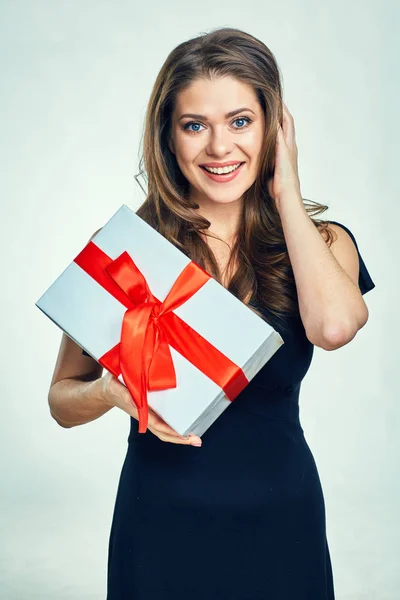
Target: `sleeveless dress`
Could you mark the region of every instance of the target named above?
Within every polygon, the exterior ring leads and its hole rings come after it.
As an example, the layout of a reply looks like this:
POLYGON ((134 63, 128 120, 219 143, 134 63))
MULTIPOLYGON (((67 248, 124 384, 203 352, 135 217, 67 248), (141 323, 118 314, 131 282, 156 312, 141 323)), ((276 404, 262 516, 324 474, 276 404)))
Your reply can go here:
MULTIPOLYGON (((203 444, 200 448, 163 442, 149 431, 144 434, 137 433, 138 423, 132 417, 127 452, 119 482, 109 542, 107 600, 180 600, 185 597, 197 600, 334 600, 333 576, 326 532, 324 497, 316 464, 299 420, 299 395, 301 383, 311 364, 314 347, 307 338, 300 317, 291 317, 282 330, 275 325, 285 342, 242 392, 202 436, 203 444)), ((362 295, 375 287, 361 256, 354 235, 347 227, 335 221, 330 221, 343 227, 353 239, 359 256, 359 285, 362 295)))

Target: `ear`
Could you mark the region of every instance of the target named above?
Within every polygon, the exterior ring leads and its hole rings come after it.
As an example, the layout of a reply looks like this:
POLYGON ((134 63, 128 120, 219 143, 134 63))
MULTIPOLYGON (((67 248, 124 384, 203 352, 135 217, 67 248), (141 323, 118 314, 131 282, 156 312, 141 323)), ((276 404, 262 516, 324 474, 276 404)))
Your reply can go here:
POLYGON ((175 153, 175 147, 173 139, 170 136, 168 139, 168 144, 169 148, 174 155, 175 153))

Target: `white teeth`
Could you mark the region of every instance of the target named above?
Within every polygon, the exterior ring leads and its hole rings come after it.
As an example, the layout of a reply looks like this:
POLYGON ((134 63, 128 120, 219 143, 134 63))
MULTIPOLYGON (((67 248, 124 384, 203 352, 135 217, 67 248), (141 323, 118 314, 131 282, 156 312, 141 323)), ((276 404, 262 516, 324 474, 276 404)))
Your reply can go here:
POLYGON ((216 168, 202 167, 206 170, 212 173, 217 174, 221 174, 233 172, 235 170, 239 167, 241 163, 236 164, 238 165, 221 168, 216 168))

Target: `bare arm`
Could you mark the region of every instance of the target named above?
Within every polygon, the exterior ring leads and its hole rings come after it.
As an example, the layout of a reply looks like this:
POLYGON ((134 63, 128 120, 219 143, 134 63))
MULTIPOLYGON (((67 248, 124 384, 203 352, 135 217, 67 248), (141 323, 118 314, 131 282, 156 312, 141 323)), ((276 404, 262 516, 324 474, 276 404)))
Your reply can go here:
MULTIPOLYGON (((137 420, 138 412, 133 400, 128 390, 118 379, 108 372, 103 376, 103 368, 97 361, 90 357, 82 354, 82 349, 73 340, 63 333, 59 351, 48 395, 48 401, 51 415, 60 426, 67 428, 87 423, 96 419, 116 406, 137 420)), ((153 411, 149 407, 149 416, 148 429, 162 441, 180 444, 201 446, 201 440, 198 436, 190 435, 185 437, 178 434, 153 411)))
POLYGON ((285 103, 282 102, 283 113, 282 124, 277 133, 274 177, 269 181, 269 192, 274 199, 280 216, 296 286, 300 314, 307 336, 311 343, 327 350, 334 350, 350 342, 356 334, 367 322, 369 314, 358 284, 359 276, 359 260, 356 247, 348 233, 341 226, 328 227, 336 232, 337 238, 329 247, 312 221, 303 202, 298 174, 298 151, 295 136, 294 120, 285 103))
POLYGON ((65 334, 63 334, 59 352, 48 396, 49 407, 51 414, 58 424, 64 427, 71 427, 89 422, 99 417, 108 411, 112 406, 106 403, 102 393, 101 378, 104 369, 94 359, 83 355, 80 347, 65 334))
MULTIPOLYGON (((103 367, 95 360, 89 356, 84 355, 80 346, 63 333, 58 355, 48 394, 48 401, 51 415, 60 426, 67 428, 87 423, 98 418, 115 406, 119 407, 136 419, 138 418, 137 410, 126 387, 122 384, 108 372, 103 376, 103 367)), ((99 228, 90 238, 91 241, 100 230, 99 228)))
POLYGON ((294 274, 298 295, 300 314, 309 340, 314 344, 326 350, 334 350, 350 342, 368 320, 368 309, 358 286, 359 268, 359 260, 355 246, 349 235, 340 227, 332 224, 328 227, 336 233, 336 239, 329 248, 307 213, 300 197, 293 194, 291 201, 281 205, 280 214, 288 250, 294 274))
MULTIPOLYGON (((92 358, 83 355, 80 347, 64 333, 63 335, 57 361, 49 391, 48 400, 51 414, 60 426, 67 428, 87 423, 99 417, 115 406, 121 409, 130 416, 138 420, 138 413, 128 389, 115 377, 107 371, 102 377, 103 367, 92 358)), ((201 446, 201 440, 197 435, 182 436, 177 433, 154 412, 149 407, 149 418, 148 429, 162 441, 188 445, 201 446)))
MULTIPOLYGON (((51 414, 58 424, 64 427, 71 427, 89 422, 109 411, 112 406, 106 403, 101 390, 101 379, 103 371, 102 366, 93 359, 82 354, 82 349, 71 339, 67 335, 63 334, 57 359, 49 390, 48 401, 51 414)), ((101 230, 99 229, 91 236, 90 241, 101 230)))

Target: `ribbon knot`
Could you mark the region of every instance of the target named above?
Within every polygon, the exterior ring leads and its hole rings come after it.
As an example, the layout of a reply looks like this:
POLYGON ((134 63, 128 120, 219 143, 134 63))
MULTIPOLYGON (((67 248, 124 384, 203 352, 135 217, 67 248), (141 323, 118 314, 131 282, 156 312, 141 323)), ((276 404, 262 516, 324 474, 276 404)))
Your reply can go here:
POLYGON ((164 307, 162 302, 158 301, 154 302, 152 310, 151 315, 153 322, 153 323, 157 324, 159 320, 163 313, 163 309, 164 307))
POLYGON ((128 308, 124 314, 121 331, 120 354, 120 366, 124 381, 132 396, 138 409, 139 431, 146 431, 148 423, 147 391, 157 391, 177 387, 176 376, 170 348, 167 341, 161 317, 165 312, 164 303, 154 297, 149 288, 146 280, 127 252, 125 251, 107 266, 106 271, 133 304, 132 308, 128 308), (139 369, 132 369, 132 362, 141 364, 139 369))
POLYGON ((117 378, 121 373, 138 411, 139 433, 143 433, 147 430, 148 417, 147 391, 163 390, 177 387, 176 375, 171 353, 171 347, 224 390, 227 397, 232 400, 241 392, 248 383, 248 379, 239 367, 173 312, 177 308, 193 296, 210 279, 210 275, 197 264, 192 261, 187 264, 176 279, 166 297, 162 302, 153 295, 144 276, 126 251, 115 259, 110 257, 90 240, 74 261, 126 308, 122 322, 120 340, 116 345, 99 358, 98 362, 117 378))

